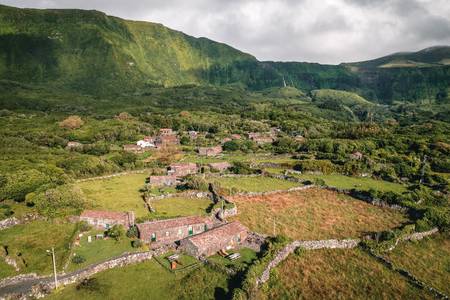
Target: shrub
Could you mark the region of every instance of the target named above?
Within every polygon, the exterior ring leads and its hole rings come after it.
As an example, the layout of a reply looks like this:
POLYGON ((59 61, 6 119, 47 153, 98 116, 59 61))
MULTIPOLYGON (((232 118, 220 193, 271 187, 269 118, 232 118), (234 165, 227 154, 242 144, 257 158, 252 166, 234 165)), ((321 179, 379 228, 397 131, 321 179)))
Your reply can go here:
POLYGON ((71 261, 76 264, 80 264, 86 261, 86 259, 82 256, 78 254, 74 256, 71 261))
POLYGON ((248 175, 257 173, 257 170, 251 168, 249 164, 248 163, 238 162, 233 162, 233 164, 230 168, 230 171, 235 174, 237 174, 248 175))
POLYGON ((77 290, 84 290, 92 292, 99 292, 102 288, 100 284, 96 278, 86 278, 82 280, 76 287, 77 290))
POLYGON ((114 238, 117 242, 124 234, 124 229, 122 225, 114 225, 106 231, 106 235, 109 237, 114 238))
POLYGON ((50 189, 35 195, 27 200, 34 203, 39 213, 45 216, 53 218, 60 216, 65 216, 71 214, 78 214, 88 205, 80 188, 74 186, 64 185, 50 189))
POLYGON ((137 239, 138 240, 133 240, 131 243, 132 247, 135 248, 139 248, 143 246, 143 244, 141 240, 137 239))
POLYGON ((70 129, 76 129, 81 127, 84 123, 80 117, 75 115, 71 116, 70 116, 64 120, 59 123, 59 125, 61 128, 70 129))
POLYGON ((189 176, 185 178, 185 182, 184 187, 188 189, 198 190, 203 191, 208 191, 208 186, 209 188, 208 182, 203 178, 195 176, 189 176))
POLYGON ((127 230, 126 235, 129 238, 134 238, 138 237, 138 231, 136 226, 133 226, 131 227, 127 230))
POLYGON ((91 226, 85 221, 81 221, 79 224, 79 230, 82 232, 86 232, 90 230, 91 228, 91 226))

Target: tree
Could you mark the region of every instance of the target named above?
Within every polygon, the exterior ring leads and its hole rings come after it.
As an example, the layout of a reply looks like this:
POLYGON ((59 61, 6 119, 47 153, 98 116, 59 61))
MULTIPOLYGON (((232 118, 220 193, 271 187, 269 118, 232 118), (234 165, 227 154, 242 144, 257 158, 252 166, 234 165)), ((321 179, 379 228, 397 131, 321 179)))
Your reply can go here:
POLYGON ((59 123, 59 125, 61 128, 70 129, 77 129, 81 127, 84 123, 80 117, 76 115, 72 115, 67 118, 59 123))
POLYGON ((234 140, 230 141, 228 141, 223 144, 223 150, 226 151, 236 151, 240 149, 240 146, 238 142, 234 140))
POLYGON ((115 225, 111 227, 106 231, 106 235, 110 237, 116 239, 114 240, 119 241, 122 236, 123 236, 125 231, 122 225, 115 225))

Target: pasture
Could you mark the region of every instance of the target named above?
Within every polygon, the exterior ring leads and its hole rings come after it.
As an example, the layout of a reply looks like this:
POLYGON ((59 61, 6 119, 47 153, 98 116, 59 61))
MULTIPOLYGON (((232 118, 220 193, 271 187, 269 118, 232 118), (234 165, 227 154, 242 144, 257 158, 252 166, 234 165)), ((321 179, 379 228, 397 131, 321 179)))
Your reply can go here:
POLYGON ((230 199, 238 205, 238 215, 232 218, 241 222, 252 230, 260 233, 271 234, 283 234, 293 239, 308 240, 339 238, 359 237, 369 232, 380 231, 396 227, 408 220, 405 214, 393 210, 377 207, 356 199, 335 192, 322 189, 313 188, 297 192, 283 193, 261 196, 235 196, 230 199))

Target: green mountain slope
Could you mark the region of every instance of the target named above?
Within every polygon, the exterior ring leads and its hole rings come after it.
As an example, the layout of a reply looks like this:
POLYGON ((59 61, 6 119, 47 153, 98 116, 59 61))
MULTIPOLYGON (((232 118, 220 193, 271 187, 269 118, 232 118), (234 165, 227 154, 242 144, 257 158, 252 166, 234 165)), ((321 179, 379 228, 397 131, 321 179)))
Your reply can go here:
POLYGON ((306 92, 319 89, 333 89, 354 92, 373 102, 390 103, 397 101, 424 102, 449 102, 450 72, 450 47, 434 47, 414 53, 400 53, 365 62, 336 65, 323 65, 315 63, 285 62, 260 62, 250 55, 223 44, 204 38, 195 38, 155 23, 131 21, 109 16, 97 11, 75 10, 51 10, 21 9, 0 5, 0 79, 97 95, 145 94, 150 88, 199 84, 225 85, 234 84, 253 90, 260 90, 287 85, 306 92))
POLYGON ((255 58, 223 44, 214 42, 204 38, 197 39, 154 23, 129 21, 109 16, 97 11, 69 10, 51 10, 17 9, 0 5, 0 78, 31 83, 49 83, 87 91, 132 89, 148 85, 175 85, 205 82, 202 78, 203 71, 213 65, 224 65, 232 62, 245 61, 255 61, 255 58))

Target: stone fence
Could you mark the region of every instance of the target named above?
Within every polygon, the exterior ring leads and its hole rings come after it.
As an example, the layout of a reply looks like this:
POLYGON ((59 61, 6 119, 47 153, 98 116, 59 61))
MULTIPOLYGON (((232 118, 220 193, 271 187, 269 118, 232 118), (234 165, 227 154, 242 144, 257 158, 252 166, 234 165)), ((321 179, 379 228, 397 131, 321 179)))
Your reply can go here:
POLYGON ((3 220, 0 221, 0 230, 3 230, 12 227, 16 225, 24 224, 35 220, 42 219, 42 217, 38 215, 34 214, 28 214, 23 217, 19 219, 20 218, 13 217, 3 220))
POLYGON ((165 198, 179 197, 198 198, 210 198, 212 197, 210 193, 206 192, 196 191, 186 191, 188 192, 174 193, 164 194, 157 196, 151 196, 146 198, 147 201, 158 200, 167 199, 165 198))
POLYGON ((392 251, 397 246, 399 242, 406 241, 414 241, 421 240, 424 238, 439 232, 439 230, 440 229, 436 228, 431 229, 431 230, 423 232, 417 232, 407 235, 401 237, 396 240, 395 243, 386 251, 392 251))
POLYGON ((101 176, 87 178, 77 179, 76 182, 83 182, 96 180, 105 179, 121 176, 132 174, 142 174, 150 171, 150 169, 140 169, 142 170, 137 170, 122 172, 112 174, 101 176))
POLYGON ((306 185, 308 186, 303 186, 295 187, 283 190, 276 190, 265 192, 243 192, 234 194, 233 196, 262 196, 275 194, 293 192, 300 191, 310 189, 316 187, 315 185, 306 185))
POLYGON ((46 276, 39 276, 35 273, 31 273, 27 274, 22 274, 11 277, 6 278, 0 281, 0 288, 7 286, 24 281, 29 280, 35 279, 46 278, 46 276))
POLYGON ((295 241, 289 244, 279 251, 273 260, 267 265, 265 269, 261 275, 257 280, 257 285, 259 286, 269 280, 271 270, 284 260, 298 248, 302 248, 307 250, 328 249, 344 249, 355 248, 359 244, 360 240, 358 239, 353 239, 339 240, 333 239, 331 240, 324 240, 302 241, 295 241))

